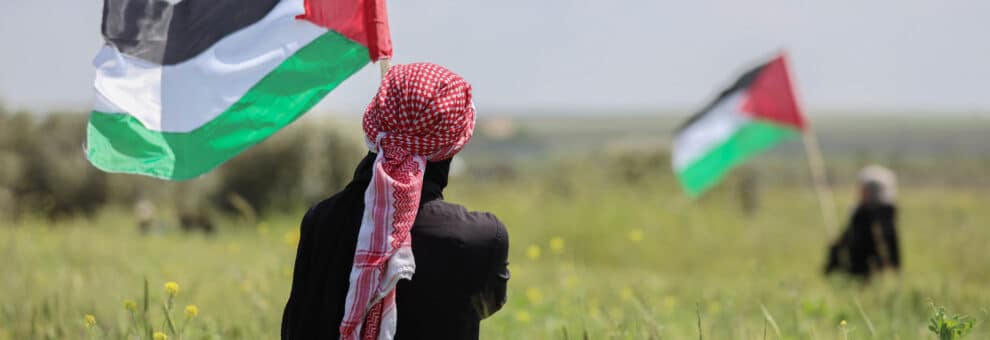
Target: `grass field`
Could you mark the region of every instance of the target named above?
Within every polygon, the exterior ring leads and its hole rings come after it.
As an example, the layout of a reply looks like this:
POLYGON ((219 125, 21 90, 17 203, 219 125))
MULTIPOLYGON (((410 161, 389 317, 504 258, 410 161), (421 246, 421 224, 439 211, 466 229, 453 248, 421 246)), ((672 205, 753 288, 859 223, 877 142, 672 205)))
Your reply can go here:
MULTIPOLYGON (((766 185, 759 213, 748 217, 742 213, 730 182, 698 203, 686 200, 667 178, 659 177, 632 184, 617 184, 604 172, 591 167, 555 177, 553 181, 523 180, 511 184, 470 182, 454 177, 447 198, 477 210, 493 210, 510 229, 512 278, 507 306, 482 324, 482 339, 602 339, 696 339, 700 333, 707 339, 842 339, 845 332, 849 339, 935 339, 926 328, 931 311, 930 301, 978 321, 969 339, 990 339, 990 279, 989 192, 984 188, 902 187, 900 229, 905 269, 898 275, 886 275, 865 286, 837 278, 823 279, 820 271, 827 241, 812 190, 803 187, 766 185)), ((135 338, 124 300, 141 302, 144 277, 150 282, 151 319, 156 330, 164 329, 161 308, 164 282, 175 281, 181 286, 172 316, 181 327, 183 306, 194 303, 200 311, 185 331, 184 339, 277 339, 283 305, 288 293, 299 214, 270 217, 259 223, 225 220, 217 236, 185 235, 173 229, 146 236, 138 235, 128 212, 108 210, 91 220, 72 220, 44 228, 42 221, 26 220, 0 228, 0 339, 46 339, 135 338), (95 316, 95 327, 85 327, 85 314, 95 316)), ((844 186, 837 191, 840 208, 851 206, 852 189, 844 186)))

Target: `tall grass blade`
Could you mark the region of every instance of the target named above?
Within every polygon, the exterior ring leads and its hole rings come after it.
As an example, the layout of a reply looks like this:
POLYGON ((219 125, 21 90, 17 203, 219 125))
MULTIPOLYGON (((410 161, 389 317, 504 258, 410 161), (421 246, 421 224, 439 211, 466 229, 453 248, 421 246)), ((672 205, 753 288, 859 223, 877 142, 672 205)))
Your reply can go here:
POLYGON ((761 309, 764 315, 766 320, 774 330, 777 337, 778 338, 782 338, 782 334, 778 326, 773 317, 768 310, 765 305, 761 303, 761 309))
POLYGON ((702 323, 701 319, 700 306, 700 302, 696 302, 696 312, 697 320, 698 338, 699 340, 703 340, 702 323))
POLYGON ((152 329, 148 314, 150 303, 149 285, 147 277, 143 277, 143 302, 142 319, 144 326, 146 335, 149 340, 153 338, 153 329, 152 329))
POLYGON ((176 330, 176 328, 170 315, 169 308, 165 305, 163 305, 163 311, 165 316, 166 324, 167 327, 169 332, 174 335, 178 336, 179 333, 176 330))
POLYGON ((860 303, 858 298, 854 298, 854 302, 858 310, 865 321, 873 339, 877 338, 877 333, 875 328, 872 322, 865 312, 860 303))

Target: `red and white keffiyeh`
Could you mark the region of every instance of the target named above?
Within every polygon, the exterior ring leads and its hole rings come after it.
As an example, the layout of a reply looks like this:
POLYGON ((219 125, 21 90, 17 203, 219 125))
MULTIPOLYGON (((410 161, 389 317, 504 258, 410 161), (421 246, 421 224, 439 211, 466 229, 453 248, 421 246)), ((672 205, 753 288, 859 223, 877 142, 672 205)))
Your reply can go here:
POLYGON ((466 145, 472 136, 475 123, 475 110, 472 103, 471 85, 458 75, 438 65, 426 63, 393 66, 386 74, 381 86, 364 114, 363 125, 369 148, 378 154, 373 167, 373 176, 364 196, 365 204, 346 301, 345 314, 340 326, 341 339, 394 339, 398 316, 395 301, 395 287, 399 279, 411 279, 416 267, 411 247, 410 230, 417 216, 426 162, 451 158, 466 145))

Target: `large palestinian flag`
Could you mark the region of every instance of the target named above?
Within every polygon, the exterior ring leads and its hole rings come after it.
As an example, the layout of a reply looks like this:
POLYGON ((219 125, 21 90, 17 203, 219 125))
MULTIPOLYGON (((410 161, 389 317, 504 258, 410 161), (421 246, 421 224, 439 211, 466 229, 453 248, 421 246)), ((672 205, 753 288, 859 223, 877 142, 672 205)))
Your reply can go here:
POLYGON ((384 0, 104 0, 102 31, 106 44, 94 59, 96 100, 88 128, 87 157, 93 165, 105 171, 141 174, 172 180, 189 179, 205 173, 251 146, 263 140, 301 116, 329 92, 366 64, 392 55, 384 0))
POLYGON ((717 99, 700 112, 692 117, 677 131, 673 147, 672 164, 678 178, 689 195, 696 197, 719 182, 731 169, 757 154, 776 145, 782 141, 800 135, 805 127, 805 121, 797 105, 792 87, 785 56, 781 55, 769 62, 746 73, 731 86, 720 94, 717 99))

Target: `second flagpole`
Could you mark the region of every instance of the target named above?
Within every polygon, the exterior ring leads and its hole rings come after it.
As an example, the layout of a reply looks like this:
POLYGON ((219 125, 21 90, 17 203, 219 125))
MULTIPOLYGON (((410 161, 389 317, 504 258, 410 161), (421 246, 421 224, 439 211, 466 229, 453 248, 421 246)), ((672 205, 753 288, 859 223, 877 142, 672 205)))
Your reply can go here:
POLYGON ((817 196, 825 227, 826 236, 831 237, 835 235, 836 226, 835 205, 833 198, 833 193, 827 179, 827 174, 820 146, 814 129, 808 127, 803 136, 805 151, 817 196))

